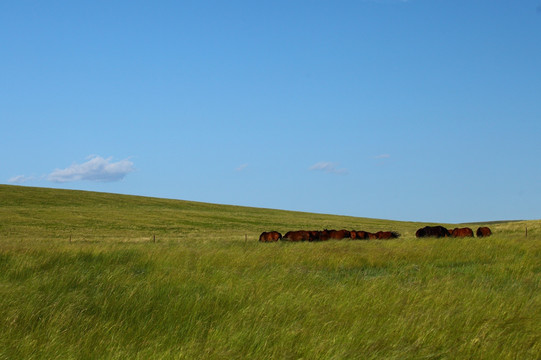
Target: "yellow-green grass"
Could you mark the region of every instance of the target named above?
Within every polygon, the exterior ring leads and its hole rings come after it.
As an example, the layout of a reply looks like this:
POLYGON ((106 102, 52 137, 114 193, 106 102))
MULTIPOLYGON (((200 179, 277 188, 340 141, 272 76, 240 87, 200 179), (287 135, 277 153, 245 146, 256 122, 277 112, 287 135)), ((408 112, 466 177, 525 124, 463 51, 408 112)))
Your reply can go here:
POLYGON ((44 358, 49 359, 90 358, 253 359, 456 359, 539 359, 541 351, 541 221, 489 224, 495 235, 488 238, 452 239, 415 239, 414 231, 425 224, 238 207, 98 193, 6 186, 0 186, 0 359, 44 358), (324 229, 341 228, 373 231, 394 230, 404 235, 399 239, 384 241, 333 241, 318 243, 258 243, 257 236, 264 230, 324 229))

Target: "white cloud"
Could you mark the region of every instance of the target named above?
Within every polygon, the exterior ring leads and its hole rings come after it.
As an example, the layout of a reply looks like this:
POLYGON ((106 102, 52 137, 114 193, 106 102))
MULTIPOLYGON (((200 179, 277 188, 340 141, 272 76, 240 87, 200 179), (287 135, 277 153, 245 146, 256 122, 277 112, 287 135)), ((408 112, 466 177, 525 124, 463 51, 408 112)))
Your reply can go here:
POLYGON ((12 177, 8 181, 9 183, 20 184, 33 180, 34 180, 34 177, 30 176, 29 177, 24 175, 20 175, 12 177))
POLYGON ((112 157, 105 159, 96 155, 88 157, 89 160, 81 164, 74 164, 67 168, 63 169, 57 169, 47 176, 47 180, 54 182, 62 182, 83 181, 112 182, 121 180, 129 173, 134 171, 134 163, 126 159, 116 162, 112 162, 112 157))
POLYGON ((347 173, 347 169, 341 168, 337 168, 338 164, 331 162, 318 162, 310 167, 309 170, 314 171, 322 171, 328 173, 341 174, 345 174, 347 173))
POLYGON ((249 165, 250 164, 245 163, 247 164, 243 164, 239 166, 235 169, 236 171, 240 172, 246 169, 249 165))

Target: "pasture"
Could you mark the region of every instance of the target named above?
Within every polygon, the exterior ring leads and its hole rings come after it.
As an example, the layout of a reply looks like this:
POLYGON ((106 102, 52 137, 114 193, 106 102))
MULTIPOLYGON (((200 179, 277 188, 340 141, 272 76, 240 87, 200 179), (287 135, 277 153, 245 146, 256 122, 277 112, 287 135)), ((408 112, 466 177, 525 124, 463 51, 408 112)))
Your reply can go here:
POLYGON ((281 211, 88 192, 20 187, 0 185, 0 359, 127 359, 540 359, 541 347, 541 221, 489 223, 494 235, 487 238, 415 238, 415 230, 428 224, 281 211), (351 229, 368 231, 391 230, 401 233, 401 238, 391 240, 258 243, 260 232, 326 228, 351 229))

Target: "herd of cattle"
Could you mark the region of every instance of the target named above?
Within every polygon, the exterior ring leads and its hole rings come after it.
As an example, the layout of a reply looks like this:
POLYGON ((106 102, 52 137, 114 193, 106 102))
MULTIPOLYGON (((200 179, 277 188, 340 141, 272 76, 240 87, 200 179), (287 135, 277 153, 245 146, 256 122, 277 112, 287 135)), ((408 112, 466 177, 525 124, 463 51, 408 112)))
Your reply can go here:
MULTIPOLYGON (((473 237, 474 233, 472 229, 467 227, 463 228, 447 229, 442 226, 427 226, 416 231, 416 238, 427 237, 473 237)), ((486 237, 492 235, 491 229, 487 227, 479 227, 476 232, 477 237, 486 237)))
MULTIPOLYGON (((281 233, 276 231, 264 232, 259 237, 259 242, 274 242, 280 240, 296 242, 305 241, 320 241, 350 239, 358 240, 381 239, 379 240, 394 239, 400 237, 399 233, 392 231, 381 231, 374 233, 364 231, 332 230, 326 230, 320 231, 309 231, 305 230, 291 231, 287 232, 283 237, 281 233)), ((473 237, 474 233, 472 229, 468 228, 457 228, 450 230, 442 226, 427 226, 416 231, 416 237, 420 238, 425 237, 473 237)), ((483 237, 490 236, 492 233, 488 227, 479 227, 476 232, 477 237, 483 237)))

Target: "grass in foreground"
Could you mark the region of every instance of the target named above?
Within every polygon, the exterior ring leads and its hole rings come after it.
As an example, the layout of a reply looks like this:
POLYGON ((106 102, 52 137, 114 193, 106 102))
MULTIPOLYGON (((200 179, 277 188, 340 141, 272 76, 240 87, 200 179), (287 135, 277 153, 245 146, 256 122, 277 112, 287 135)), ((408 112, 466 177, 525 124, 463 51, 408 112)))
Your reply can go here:
MULTIPOLYGON (((246 358, 367 359, 374 358, 407 359, 504 358, 537 359, 541 353, 541 264, 540 221, 492 225, 496 235, 486 239, 416 239, 411 235, 419 224, 326 216, 241 208, 225 209, 215 205, 184 203, 92 193, 78 194, 79 206, 57 199, 70 194, 45 189, 56 196, 41 201, 21 199, 0 207, 2 223, 0 245, 0 358, 108 358, 115 359, 134 358, 246 358), (258 228, 316 228, 325 222, 338 228, 381 226, 405 233, 404 238, 388 241, 342 241, 292 244, 286 243, 262 244, 244 240, 244 233, 256 233, 258 228), (158 243, 119 240, 139 238, 151 229, 159 233, 158 243), (66 241, 68 230, 86 234, 87 240, 66 241), (188 218, 207 226, 188 228, 188 218), (527 225, 530 233, 526 241, 521 230, 527 225), (81 224, 74 221, 82 213, 81 224), (133 220, 135 229, 127 228, 133 220), (115 242, 126 231, 128 235, 115 242)), ((1 200, 9 199, 9 195, 0 187, 1 200)))

